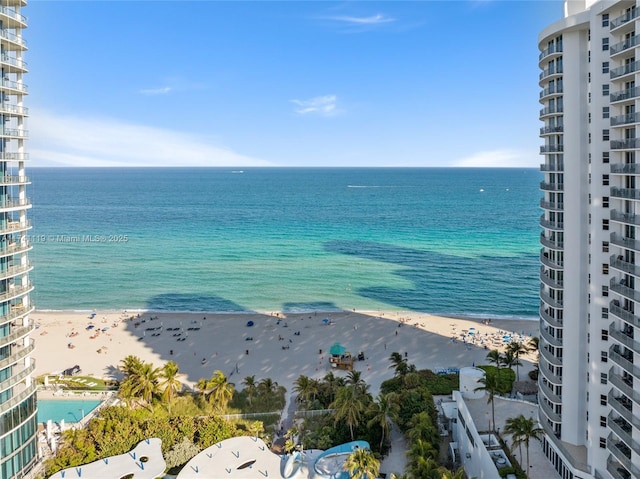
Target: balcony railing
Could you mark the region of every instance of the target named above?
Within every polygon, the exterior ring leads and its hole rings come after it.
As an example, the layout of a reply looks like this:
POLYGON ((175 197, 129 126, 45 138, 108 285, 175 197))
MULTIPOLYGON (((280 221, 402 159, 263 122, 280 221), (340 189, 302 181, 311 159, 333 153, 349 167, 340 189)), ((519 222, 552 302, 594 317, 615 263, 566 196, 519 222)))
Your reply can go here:
POLYGON ((4 248, 0 248, 0 257, 9 256, 17 254, 23 253, 33 248, 30 242, 27 241, 23 243, 11 243, 4 248))
POLYGON ((28 88, 26 84, 21 83, 14 81, 6 79, 0 79, 0 87, 17 91, 23 93, 28 93, 28 88))
POLYGON ((0 136, 5 136, 21 138, 28 138, 28 131, 26 130, 21 129, 5 128, 0 127, 0 136))
POLYGON ((540 110, 540 117, 545 116, 550 114, 563 113, 563 106, 559 106, 558 105, 554 106, 546 107, 540 110))
POLYGON ((640 139, 636 138, 628 138, 630 139, 614 140, 610 140, 610 148, 614 150, 623 149, 633 149, 640 148, 640 139))
MULTIPOLYGON (((562 250, 564 247, 564 242, 562 241, 555 241, 548 238, 543 234, 545 233, 541 233, 540 237, 540 241, 542 245, 552 249, 558 250, 562 250)), ((1 235, 1 230, 0 233, 1 235)))
POLYGON ((27 153, 2 152, 0 154, 0 161, 25 161, 29 160, 29 157, 27 153))
POLYGON ((607 461, 607 470, 611 475, 615 479, 632 479, 631 475, 628 470, 624 469, 622 465, 614 460, 610 457, 607 461))
POLYGON ((32 358, 29 365, 16 374, 10 376, 7 380, 0 382, 0 391, 3 391, 12 387, 14 387, 21 382, 35 370, 35 362, 32 358))
POLYGON ((0 113, 23 116, 28 115, 28 108, 12 104, 5 102, 0 102, 0 113))
POLYGON ((638 71, 640 68, 640 62, 634 61, 621 66, 610 70, 610 79, 614 79, 638 71))
POLYGON ((617 28, 634 19, 638 16, 639 10, 635 7, 630 10, 610 21, 610 30, 617 28))
POLYGON ((563 152, 563 144, 557 144, 555 145, 546 145, 540 146, 540 153, 552 153, 563 152))
POLYGON ((12 266, 3 271, 0 271, 0 280, 6 280, 6 279, 26 274, 34 268, 29 260, 25 265, 21 265, 23 264, 12 266))
MULTIPOLYGON (((615 458, 621 464, 629 471, 634 470, 640 473, 640 472, 632 463, 630 457, 631 457, 630 450, 627 452, 621 443, 616 443, 613 441, 607 441, 607 448, 615 458)), ((640 476, 634 473, 634 477, 640 477, 640 476)))
POLYGON ((634 315, 634 313, 622 308, 617 300, 612 300, 609 304, 609 313, 612 314, 622 320, 635 327, 640 327, 640 317, 634 315))
POLYGON ((5 301, 16 298, 20 296, 24 295, 33 290, 33 286, 29 281, 26 286, 18 286, 11 288, 7 291, 3 293, 0 293, 0 302, 5 301))
POLYGON ((5 224, 4 226, 0 225, 0 235, 2 235, 20 231, 27 230, 31 228, 31 224, 30 220, 26 220, 22 223, 15 221, 11 221, 5 224))
POLYGON ((548 368, 541 368, 539 371, 540 375, 541 375, 551 384, 558 385, 562 385, 563 382, 561 377, 558 376, 552 373, 551 372, 548 368))
POLYGON ((545 219, 544 214, 540 216, 540 223, 541 227, 552 230, 557 230, 555 231, 563 230, 564 226, 563 222, 552 221, 545 219))
POLYGON ((541 263, 548 267, 552 269, 559 270, 563 269, 563 261, 557 260, 553 260, 545 253, 547 252, 542 251, 540 255, 540 259, 541 263))
POLYGON ((541 306, 539 312, 541 319, 542 319, 550 325, 557 328, 562 328, 563 326, 563 320, 561 319, 553 318, 544 307, 547 305, 541 304, 541 306))
POLYGON ((541 99, 547 96, 557 94, 562 94, 563 92, 563 87, 560 85, 554 85, 543 89, 540 93, 540 99, 541 99))
POLYGON ((609 382, 619 390, 623 394, 628 398, 632 399, 636 404, 640 405, 640 393, 634 390, 634 388, 627 383, 623 379, 620 375, 615 373, 614 368, 610 368, 608 375, 609 382))
MULTIPOLYGON (((629 213, 623 213, 616 210, 611 210, 610 215, 610 219, 613 221, 620 222, 628 224, 636 225, 640 225, 640 215, 633 214, 629 213)), ((622 238, 618 238, 619 242, 624 240, 622 238)), ((620 245, 624 246, 623 244, 620 245)))
POLYGON ((623 125, 640 122, 640 112, 636 112, 622 115, 615 116, 610 118, 610 125, 612 126, 623 125))
POLYGON ((17 21, 21 23, 26 24, 27 22, 27 17, 16 12, 15 10, 3 6, 1 7, 0 8, 0 14, 4 15, 17 21))
POLYGON ((30 396, 36 394, 36 385, 33 381, 32 384, 24 389, 10 400, 4 403, 0 404, 0 414, 11 409, 26 399, 30 396))
POLYGON ((544 209, 551 210, 563 210, 564 206, 563 202, 554 202, 542 200, 540 202, 540 207, 544 209))
POLYGON ((549 351, 543 347, 539 349, 540 357, 543 357, 547 363, 557 367, 561 367, 563 365, 562 360, 562 358, 557 357, 549 351))
POLYGON ((560 44, 554 44, 550 46, 543 50, 542 51, 539 56, 539 60, 541 60, 546 57, 552 54, 557 53, 562 53, 563 51, 562 43, 558 43, 560 44))
POLYGON ((552 307, 556 309, 562 309, 563 307, 563 300, 556 298, 552 297, 551 295, 544 291, 544 288, 540 288, 540 290, 539 294, 541 299, 546 303, 552 307))
POLYGON ((627 286, 624 279, 619 281, 615 278, 610 279, 610 285, 609 287, 610 291, 614 292, 620 295, 633 301, 640 301, 640 291, 636 291, 636 290, 627 286))
MULTIPOLYGON (((633 351, 640 354, 640 343, 634 339, 632 335, 628 334, 621 330, 617 327, 615 321, 609 325, 609 331, 610 337, 612 337, 624 346, 633 351)), ((640 398, 640 394, 638 397, 640 398)))
POLYGON ((542 327, 544 328, 540 328, 540 332, 541 336, 544 340, 544 341, 553 346, 558 347, 562 347, 563 345, 562 340, 556 337, 552 336, 549 332, 546 327, 542 327))
POLYGON ((617 345, 613 345, 609 348, 609 352, 608 356, 610 360, 622 368, 628 373, 636 378, 640 379, 640 368, 634 365, 632 360, 633 358, 632 353, 626 357, 621 354, 617 345))
POLYGON ((539 80, 542 80, 547 77, 558 74, 562 74, 563 73, 563 69, 560 65, 559 67, 555 66, 554 67, 550 67, 542 71, 539 76, 539 80))
POLYGON ((633 87, 631 88, 623 89, 623 90, 610 94, 610 101, 613 102, 622 101, 631 99, 636 98, 640 96, 640 87, 633 87))
POLYGON ((544 413, 547 418, 553 422, 560 423, 562 419, 561 420, 561 416, 554 411, 551 406, 547 404, 544 400, 543 400, 539 402, 540 407, 544 413))
POLYGON ((564 166, 563 162, 558 162, 553 161, 541 164, 540 169, 540 171, 545 172, 562 171, 564 170, 564 166))
POLYGON ((5 39, 24 48, 27 46, 25 41, 20 37, 14 33, 13 33, 7 29, 0 29, 0 37, 5 39))
POLYGON ((628 188, 610 187, 610 196, 617 198, 628 199, 640 199, 640 190, 632 188, 628 188))
POLYGON ((29 346, 17 348, 16 347, 12 348, 17 350, 14 354, 13 349, 11 355, 7 358, 0 360, 0 369, 3 369, 9 365, 14 364, 23 359, 27 356, 34 350, 35 344, 31 343, 29 346))
POLYGON ((628 38, 621 42, 614 44, 610 46, 609 51, 610 55, 614 55, 630 48, 637 46, 640 42, 640 35, 635 35, 635 36, 628 38))
POLYGON ((626 260, 622 255, 610 255, 610 267, 631 274, 638 276, 640 272, 640 266, 636 265, 636 264, 626 260))
POLYGON ((554 133, 560 133, 564 131, 563 125, 560 125, 556 126, 549 126, 541 127, 540 130, 540 135, 542 135, 554 133))
POLYGON ((620 164, 610 163, 610 172, 614 174, 640 174, 640 163, 634 163, 620 164))
MULTIPOLYGON (((539 390, 550 402, 558 404, 561 404, 562 400, 561 399, 558 395, 554 394, 550 387, 546 384, 544 382, 540 382, 539 385, 539 390)), ((544 402, 544 399, 543 399, 538 402, 544 402)))
POLYGON ((550 191, 562 191, 563 189, 563 183, 555 183, 541 182, 540 184, 540 188, 541 190, 550 191))
POLYGON ((13 328, 11 333, 6 336, 0 337, 0 347, 4 346, 17 340, 29 334, 34 329, 32 321, 29 321, 29 324, 26 326, 22 326, 17 328, 13 328))
POLYGON ((0 185, 9 185, 26 184, 30 183, 29 178, 25 176, 7 175, 0 175, 0 185))
POLYGON ((0 317, 0 326, 8 322, 13 321, 16 319, 24 317, 26 315, 31 313, 35 308, 33 304, 28 307, 14 307, 12 311, 5 315, 0 317))
POLYGON ((27 63, 20 58, 13 57, 7 54, 0 54, 0 63, 4 63, 25 71, 26 71, 27 67, 27 63))

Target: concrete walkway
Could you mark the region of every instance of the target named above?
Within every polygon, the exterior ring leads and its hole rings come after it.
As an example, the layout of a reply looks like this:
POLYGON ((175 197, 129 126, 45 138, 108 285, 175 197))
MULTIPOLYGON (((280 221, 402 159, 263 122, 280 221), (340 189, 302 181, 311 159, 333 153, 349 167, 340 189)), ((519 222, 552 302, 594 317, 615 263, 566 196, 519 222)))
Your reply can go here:
POLYGON ((392 422, 390 432, 391 452, 381 462, 380 472, 385 474, 388 479, 392 472, 399 475, 404 473, 407 465, 407 459, 406 455, 407 449, 407 443, 406 439, 396 424, 392 422))

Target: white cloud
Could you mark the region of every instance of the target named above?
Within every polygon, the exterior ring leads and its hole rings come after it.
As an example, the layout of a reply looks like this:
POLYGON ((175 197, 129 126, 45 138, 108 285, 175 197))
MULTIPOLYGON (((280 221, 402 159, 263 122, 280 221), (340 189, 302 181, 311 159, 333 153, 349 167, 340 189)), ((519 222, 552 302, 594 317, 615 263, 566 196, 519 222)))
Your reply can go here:
POLYGON ((364 25, 374 25, 393 22, 396 20, 394 18, 388 17, 379 13, 373 16, 365 17, 343 16, 337 16, 329 18, 333 20, 351 24, 364 25))
POLYGON ((324 95, 305 100, 299 100, 295 99, 290 101, 296 105, 295 112, 301 115, 312 114, 317 114, 323 116, 332 116, 338 113, 337 104, 337 95, 324 95))
POLYGON ((166 94, 173 90, 171 89, 173 88, 166 86, 168 87, 164 87, 152 89, 143 89, 139 90, 139 93, 146 95, 157 95, 166 94))
POLYGON ((29 123, 30 135, 30 154, 34 166, 84 166, 88 167, 109 166, 208 166, 212 167, 227 166, 271 166, 267 161, 242 155, 222 146, 216 145, 204 138, 180 131, 135 124, 108 118, 91 118, 63 116, 44 111, 36 111, 32 109, 29 123))
POLYGON ((540 162, 537 155, 533 152, 504 149, 498 150, 478 152, 472 155, 455 161, 452 166, 459 167, 522 167, 526 168, 539 166, 540 162))

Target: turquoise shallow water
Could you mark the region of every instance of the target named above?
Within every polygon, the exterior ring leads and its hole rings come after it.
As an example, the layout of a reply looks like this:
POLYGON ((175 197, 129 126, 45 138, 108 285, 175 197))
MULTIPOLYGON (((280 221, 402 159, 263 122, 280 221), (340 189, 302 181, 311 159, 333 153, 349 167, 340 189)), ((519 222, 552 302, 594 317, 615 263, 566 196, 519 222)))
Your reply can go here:
POLYGON ((141 309, 195 311, 225 311, 342 309, 385 310, 412 309, 435 313, 464 315, 534 317, 537 309, 540 173, 533 169, 244 169, 242 174, 228 169, 169 168, 141 169, 36 168, 31 170, 32 229, 35 292, 33 296, 38 309, 141 309))

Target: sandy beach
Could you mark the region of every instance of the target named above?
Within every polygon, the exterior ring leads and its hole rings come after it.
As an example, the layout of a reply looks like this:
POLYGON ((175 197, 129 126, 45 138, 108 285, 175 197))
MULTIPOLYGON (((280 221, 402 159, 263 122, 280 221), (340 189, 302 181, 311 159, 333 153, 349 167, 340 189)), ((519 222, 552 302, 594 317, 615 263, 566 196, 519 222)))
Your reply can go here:
MULTIPOLYGON (((35 340, 36 375, 57 374, 68 368, 79 365, 83 375, 108 378, 121 378, 117 365, 128 355, 135 355, 159 368, 170 359, 178 363, 184 384, 191 386, 201 378, 210 377, 214 370, 221 370, 240 388, 244 377, 255 375, 257 380, 268 377, 291 390, 293 383, 301 374, 319 379, 332 370, 337 374, 346 375, 345 371, 337 371, 330 366, 327 353, 333 343, 340 342, 353 356, 362 351, 367 359, 355 362, 355 369, 362 372, 362 377, 371 387, 371 392, 377 394, 381 382, 393 376, 389 358, 391 352, 399 352, 419 368, 439 369, 456 368, 487 363, 486 356, 488 350, 504 347, 507 335, 526 342, 531 335, 538 336, 538 322, 528 320, 493 320, 488 324, 481 320, 449 318, 414 312, 346 312, 220 314, 200 313, 97 312, 93 314, 78 312, 36 312, 31 316, 37 327, 32 336, 35 340)), ((521 378, 532 368, 532 356, 522 357, 521 378)))

